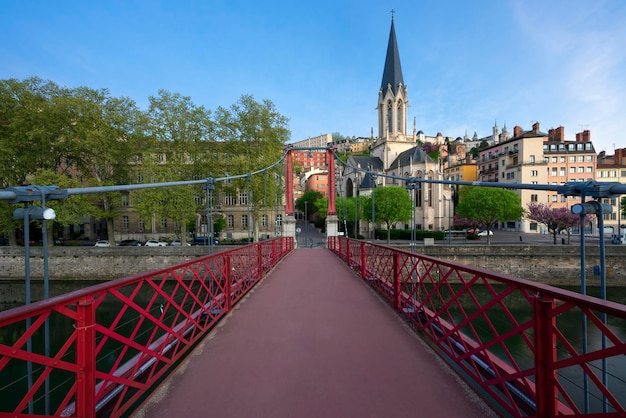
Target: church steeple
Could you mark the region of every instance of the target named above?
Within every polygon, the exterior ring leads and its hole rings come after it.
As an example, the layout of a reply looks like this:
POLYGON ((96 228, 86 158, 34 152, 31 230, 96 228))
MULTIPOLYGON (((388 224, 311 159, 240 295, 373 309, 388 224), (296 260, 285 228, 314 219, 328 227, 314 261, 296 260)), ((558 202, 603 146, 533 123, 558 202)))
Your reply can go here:
POLYGON ((395 31, 393 13, 390 32, 384 68, 381 86, 383 93, 387 88, 390 84, 394 95, 397 95, 400 85, 404 85, 403 77, 400 60, 397 43, 395 31))
POLYGON ((408 95, 407 88, 404 83, 399 54, 395 31, 394 19, 392 10, 392 18, 387 50, 381 85, 378 96, 378 122, 379 127, 378 138, 382 140, 390 141, 407 141, 407 125, 408 95))

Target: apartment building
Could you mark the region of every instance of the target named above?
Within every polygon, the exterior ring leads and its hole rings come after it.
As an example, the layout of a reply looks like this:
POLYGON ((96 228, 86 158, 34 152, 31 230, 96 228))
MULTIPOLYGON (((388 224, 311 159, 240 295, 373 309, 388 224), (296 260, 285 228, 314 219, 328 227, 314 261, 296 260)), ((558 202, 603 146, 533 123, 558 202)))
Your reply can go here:
MULTIPOLYGON (((515 126, 513 136, 509 139, 495 144, 481 150, 478 158, 479 181, 524 184, 545 184, 560 185, 568 182, 593 180, 595 176, 596 155, 589 129, 577 134, 575 140, 565 140, 565 128, 550 129, 547 134, 541 131, 539 122, 535 122, 530 131, 523 131, 521 127, 515 126)), ((547 204, 551 207, 568 207, 581 200, 577 197, 562 196, 555 192, 524 189, 517 189, 524 207, 532 202, 547 204)), ((522 219, 516 222, 512 221, 501 227, 527 232, 543 232, 542 227, 535 222, 527 219, 522 219)))
MULTIPOLYGON (((543 145, 544 159, 547 165, 547 184, 560 185, 569 182, 581 182, 594 180, 596 176, 596 153, 591 140, 591 135, 589 130, 577 133, 575 140, 565 140, 565 128, 562 126, 548 131, 548 138, 543 145)), ((547 192, 548 198, 547 204, 554 208, 563 207, 569 208, 573 204, 581 202, 579 197, 566 197, 554 192, 547 192)))
MULTIPOLYGON (((597 156, 596 175, 597 182, 613 182, 626 183, 626 148, 622 148, 614 150, 614 155, 607 156, 604 151, 597 156)), ((612 209, 611 213, 605 213, 603 219, 606 233, 617 234, 621 228, 622 234, 626 234, 626 216, 622 213, 620 217, 620 203, 622 196, 608 198, 603 199, 603 203, 611 204, 612 209)))

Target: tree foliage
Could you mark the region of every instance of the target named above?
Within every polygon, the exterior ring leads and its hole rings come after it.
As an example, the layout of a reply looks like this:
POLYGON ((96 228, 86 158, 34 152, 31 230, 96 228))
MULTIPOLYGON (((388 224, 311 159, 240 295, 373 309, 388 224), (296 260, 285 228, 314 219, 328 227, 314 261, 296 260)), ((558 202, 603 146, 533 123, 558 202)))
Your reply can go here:
MULTIPOLYGON (((401 222, 405 223, 409 221, 413 210, 411 197, 405 188, 397 186, 387 186, 374 189, 374 206, 375 222, 384 223, 387 229, 387 244, 390 240, 390 232, 393 225, 397 222, 401 222)), ((363 208, 365 217, 371 218, 372 214, 372 197, 369 197, 363 208)))
MULTIPOLYGON (((138 109, 134 101, 124 97, 112 97, 107 89, 98 90, 85 87, 67 88, 34 77, 24 80, 0 79, 0 188, 32 183, 35 173, 54 172, 76 179, 74 187, 173 181, 220 177, 254 172, 269 166, 279 159, 290 134, 287 125, 288 119, 281 115, 270 100, 258 102, 248 95, 241 96, 238 102, 227 108, 219 107, 214 113, 193 103, 191 98, 163 90, 150 99, 149 107, 145 112, 138 109)), ((202 207, 196 207, 195 198, 205 193, 200 185, 181 190, 158 188, 145 193, 133 191, 131 202, 137 202, 142 216, 168 217, 182 225, 183 231, 202 207)), ((232 181, 223 190, 246 194, 253 208, 255 240, 258 234, 258 217, 261 209, 276 205, 279 182, 273 180, 275 172, 232 181)), ((92 208, 83 207, 83 216, 93 216, 93 208, 98 208, 101 218, 107 219, 107 229, 113 232, 113 221, 123 203, 121 193, 101 193, 89 196, 92 208)), ((5 233, 14 229, 13 222, 3 220, 9 217, 15 205, 0 201, 0 229, 5 233)), ((60 215, 56 224, 64 222, 60 215)))
POLYGON ((568 235, 568 242, 569 244, 570 228, 580 225, 580 216, 572 213, 568 208, 561 207, 559 208, 552 208, 542 203, 531 202, 527 207, 526 216, 531 219, 545 225, 553 236, 553 243, 557 244, 557 234, 563 231, 567 231, 568 235))
POLYGON ((323 199, 323 193, 313 190, 308 190, 299 198, 295 202, 295 208, 303 213, 307 211, 306 215, 310 219, 312 215, 316 214, 318 210, 316 202, 321 199, 323 199))
MULTIPOLYGON (((511 221, 520 219, 524 212, 519 195, 512 191, 494 187, 480 187, 468 186, 460 188, 460 201, 456 208, 456 212, 459 216, 484 227, 490 230, 499 222, 511 221)), ((490 237, 488 236, 487 242, 490 243, 490 237)))

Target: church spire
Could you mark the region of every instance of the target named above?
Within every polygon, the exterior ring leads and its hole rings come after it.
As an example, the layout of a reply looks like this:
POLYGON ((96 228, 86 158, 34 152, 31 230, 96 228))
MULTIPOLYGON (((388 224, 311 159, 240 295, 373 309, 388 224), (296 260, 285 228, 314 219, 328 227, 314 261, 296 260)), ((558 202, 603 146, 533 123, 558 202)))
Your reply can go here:
POLYGON ((388 85, 390 85, 395 96, 398 92, 400 84, 404 85, 403 78, 395 32, 393 12, 392 10, 392 17, 391 26, 385 63, 382 80, 381 87, 384 95, 388 85))

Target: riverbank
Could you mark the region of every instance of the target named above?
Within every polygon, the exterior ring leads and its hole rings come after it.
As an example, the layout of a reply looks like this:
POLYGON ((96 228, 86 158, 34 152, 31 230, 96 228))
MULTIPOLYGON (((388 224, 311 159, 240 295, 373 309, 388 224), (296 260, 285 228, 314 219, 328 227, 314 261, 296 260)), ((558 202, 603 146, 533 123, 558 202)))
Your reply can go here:
MULTIPOLYGON (((576 285, 580 283, 580 248, 576 245, 510 245, 496 244, 488 245, 462 244, 448 245, 442 244, 426 246, 418 244, 414 249, 418 253, 513 276, 553 285, 576 285)), ((148 271, 159 269, 208 254, 208 247, 114 247, 106 248, 84 247, 54 247, 49 249, 48 271, 50 280, 108 280, 148 271)), ((12 280, 24 280, 24 247, 0 247, 0 278, 12 280)), ((613 285, 626 286, 626 246, 607 246, 605 252, 607 282, 613 285)), ((590 245, 585 248, 585 272, 588 284, 593 285, 600 280, 594 273, 600 263, 599 250, 597 246, 590 245)), ((30 248, 30 272, 32 280, 43 279, 43 253, 41 247, 30 248)), ((394 247, 411 250, 406 243, 395 243, 394 247)), ((217 246, 213 251, 224 251, 233 247, 217 246)))

